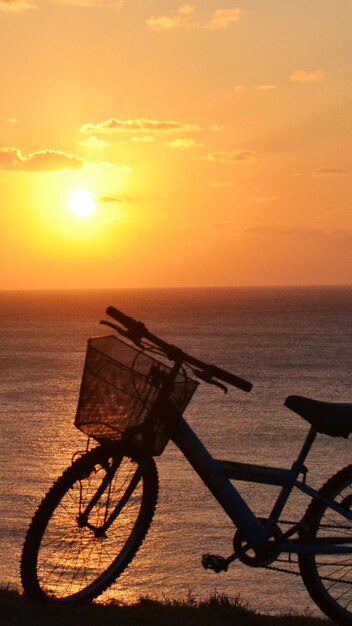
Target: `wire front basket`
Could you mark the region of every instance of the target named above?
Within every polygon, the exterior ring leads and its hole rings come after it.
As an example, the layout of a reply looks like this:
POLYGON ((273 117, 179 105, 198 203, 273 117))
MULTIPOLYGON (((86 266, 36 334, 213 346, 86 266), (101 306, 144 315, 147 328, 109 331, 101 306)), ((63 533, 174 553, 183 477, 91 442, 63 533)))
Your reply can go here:
MULTIPOLYGON (((88 344, 75 423, 77 427, 90 437, 99 441, 106 440, 114 441, 123 440, 134 443, 149 450, 154 455, 161 454, 170 438, 158 417, 153 418, 152 410, 163 386, 171 370, 158 356, 137 348, 115 336, 105 336, 88 340, 88 344)), ((183 413, 197 387, 198 383, 187 376, 186 372, 179 371, 168 398, 179 412, 183 413)))

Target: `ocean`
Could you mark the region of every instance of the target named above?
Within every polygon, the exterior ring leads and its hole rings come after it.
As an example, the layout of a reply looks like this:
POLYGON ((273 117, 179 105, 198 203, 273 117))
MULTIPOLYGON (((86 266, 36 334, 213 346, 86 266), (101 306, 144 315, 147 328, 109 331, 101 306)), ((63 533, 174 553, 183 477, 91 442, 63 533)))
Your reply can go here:
MULTIPOLYGON (((144 322, 151 331, 200 358, 218 365, 251 381, 254 386, 250 394, 231 388, 227 395, 215 387, 201 383, 186 412, 186 418, 208 448, 218 458, 289 467, 297 454, 307 431, 307 423, 282 405, 288 394, 299 394, 323 400, 352 402, 351 382, 352 328, 352 287, 246 288, 16 292, 0 292, 1 347, 0 352, 0 464, 0 584, 20 588, 19 567, 21 548, 26 529, 36 508, 53 481, 71 461, 73 453, 86 447, 85 437, 73 425, 86 346, 88 337, 110 333, 98 324, 109 304, 144 322)), ((146 594, 156 597, 181 598, 191 593, 200 600, 214 592, 225 593, 262 612, 317 611, 299 577, 261 569, 249 568, 235 561, 227 573, 216 574, 202 569, 201 556, 205 553, 231 555, 234 528, 174 444, 169 444, 157 461, 160 478, 160 499, 153 525, 135 560, 124 575, 102 597, 131 602, 146 594)), ((352 445, 350 441, 319 435, 308 460, 308 482, 314 486, 322 484, 329 476, 352 460, 352 445)), ((241 484, 240 489, 260 516, 268 515, 277 492, 274 488, 241 484)), ((299 519, 309 502, 308 497, 294 496, 285 514, 287 519, 299 519)))

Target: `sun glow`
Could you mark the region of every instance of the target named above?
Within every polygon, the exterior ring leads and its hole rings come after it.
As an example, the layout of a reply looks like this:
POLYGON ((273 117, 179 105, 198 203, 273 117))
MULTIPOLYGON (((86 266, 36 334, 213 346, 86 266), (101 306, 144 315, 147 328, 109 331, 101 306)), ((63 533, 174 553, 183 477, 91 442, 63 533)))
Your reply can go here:
POLYGON ((87 217, 91 215, 96 209, 96 204, 93 197, 92 193, 87 190, 78 190, 71 195, 69 201, 69 206, 70 210, 76 217, 81 218, 87 217))

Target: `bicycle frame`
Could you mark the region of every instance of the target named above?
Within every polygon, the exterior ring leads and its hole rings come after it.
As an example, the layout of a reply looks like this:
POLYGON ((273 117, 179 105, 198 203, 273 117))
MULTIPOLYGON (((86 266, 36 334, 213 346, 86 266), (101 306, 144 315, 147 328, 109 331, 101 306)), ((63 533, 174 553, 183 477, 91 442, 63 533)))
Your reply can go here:
MULTIPOLYGON (((306 468, 304 462, 314 442, 317 432, 311 427, 297 459, 289 470, 245 463, 215 460, 186 421, 169 403, 163 422, 169 433, 172 440, 183 454, 245 539, 252 548, 259 549, 267 544, 272 534, 273 527, 277 522, 294 487, 311 497, 326 504, 348 520, 352 521, 352 513, 332 501, 326 499, 314 489, 305 483, 306 468), (266 524, 263 526, 230 480, 239 480, 282 487, 266 524), (303 480, 299 480, 299 475, 303 473, 303 480)), ((338 541, 325 538, 322 542, 308 543, 297 540, 285 540, 277 543, 276 548, 285 553, 327 554, 352 553, 352 539, 348 537, 339 537, 338 541)), ((285 535, 295 533, 304 518, 285 535)))

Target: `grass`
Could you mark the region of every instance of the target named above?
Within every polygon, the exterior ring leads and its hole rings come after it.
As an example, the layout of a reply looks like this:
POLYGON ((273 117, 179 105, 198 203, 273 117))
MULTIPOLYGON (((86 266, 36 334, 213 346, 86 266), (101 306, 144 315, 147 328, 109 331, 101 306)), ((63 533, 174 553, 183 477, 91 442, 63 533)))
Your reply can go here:
POLYGON ((238 600, 231 601, 226 595, 214 593, 207 601, 197 601, 190 593, 184 600, 168 600, 158 601, 148 597, 141 598, 138 603, 127 605, 111 602, 107 604, 93 604, 75 607, 54 606, 49 603, 41 603, 30 601, 16 591, 8 589, 0 589, 0 626, 7 626, 327 626, 328 622, 323 619, 291 614, 283 616, 266 616, 251 611, 238 600))

